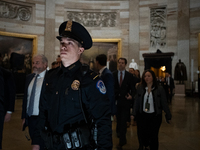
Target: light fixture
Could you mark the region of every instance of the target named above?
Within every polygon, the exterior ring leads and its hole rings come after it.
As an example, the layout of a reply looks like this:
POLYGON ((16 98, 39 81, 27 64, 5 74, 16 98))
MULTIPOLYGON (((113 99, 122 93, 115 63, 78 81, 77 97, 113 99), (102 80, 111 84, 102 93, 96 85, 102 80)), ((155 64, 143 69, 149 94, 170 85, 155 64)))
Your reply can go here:
POLYGON ((165 66, 161 66, 161 70, 164 72, 166 69, 166 67, 165 66))

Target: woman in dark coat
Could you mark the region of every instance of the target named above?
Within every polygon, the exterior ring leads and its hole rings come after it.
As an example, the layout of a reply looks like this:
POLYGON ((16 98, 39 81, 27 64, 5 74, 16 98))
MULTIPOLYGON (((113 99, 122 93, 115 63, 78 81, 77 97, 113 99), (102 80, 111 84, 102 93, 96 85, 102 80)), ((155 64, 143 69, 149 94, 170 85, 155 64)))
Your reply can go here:
POLYGON ((169 124, 171 119, 171 115, 167 102, 167 98, 164 90, 162 86, 158 86, 155 74, 152 70, 145 70, 142 76, 142 81, 140 85, 138 86, 136 95, 135 99, 134 112, 134 117, 137 122, 137 132, 138 136, 139 144, 140 145, 139 150, 144 150, 142 149, 148 150, 150 147, 150 150, 158 150, 158 135, 162 120, 162 111, 163 109, 166 114, 166 120, 169 124))

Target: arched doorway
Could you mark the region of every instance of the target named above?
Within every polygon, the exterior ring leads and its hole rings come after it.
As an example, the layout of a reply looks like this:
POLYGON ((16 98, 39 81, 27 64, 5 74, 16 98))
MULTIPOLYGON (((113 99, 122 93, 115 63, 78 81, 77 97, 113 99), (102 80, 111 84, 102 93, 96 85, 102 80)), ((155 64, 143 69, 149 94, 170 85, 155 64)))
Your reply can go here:
POLYGON ((145 71, 147 69, 152 69, 155 73, 157 77, 164 77, 164 72, 168 72, 170 75, 172 71, 172 56, 174 56, 174 53, 172 52, 167 53, 163 53, 158 49, 156 53, 145 53, 143 54, 145 65, 145 69, 144 67, 145 71))

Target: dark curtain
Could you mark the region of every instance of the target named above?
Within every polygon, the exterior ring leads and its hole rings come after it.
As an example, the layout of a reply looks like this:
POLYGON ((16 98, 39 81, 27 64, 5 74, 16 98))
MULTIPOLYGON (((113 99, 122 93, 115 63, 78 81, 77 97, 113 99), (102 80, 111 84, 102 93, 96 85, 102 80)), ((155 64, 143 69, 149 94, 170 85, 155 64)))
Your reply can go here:
POLYGON ((172 66, 172 61, 171 57, 167 58, 144 58, 145 64, 145 70, 148 69, 150 69, 152 67, 156 68, 160 68, 161 66, 165 66, 166 68, 166 73, 167 71, 170 75, 171 74, 172 66))

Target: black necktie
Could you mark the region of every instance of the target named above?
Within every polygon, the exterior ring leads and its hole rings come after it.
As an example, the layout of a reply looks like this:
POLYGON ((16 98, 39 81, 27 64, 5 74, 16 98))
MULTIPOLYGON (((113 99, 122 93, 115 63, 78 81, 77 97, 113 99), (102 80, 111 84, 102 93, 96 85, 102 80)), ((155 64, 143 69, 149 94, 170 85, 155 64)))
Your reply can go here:
POLYGON ((28 109, 28 114, 27 112, 28 116, 31 116, 33 113, 34 101, 35 97, 35 93, 36 87, 37 79, 39 75, 37 74, 35 77, 35 78, 31 92, 29 104, 28 109))

